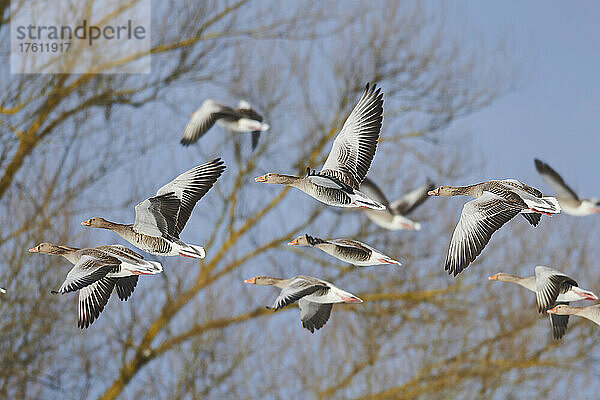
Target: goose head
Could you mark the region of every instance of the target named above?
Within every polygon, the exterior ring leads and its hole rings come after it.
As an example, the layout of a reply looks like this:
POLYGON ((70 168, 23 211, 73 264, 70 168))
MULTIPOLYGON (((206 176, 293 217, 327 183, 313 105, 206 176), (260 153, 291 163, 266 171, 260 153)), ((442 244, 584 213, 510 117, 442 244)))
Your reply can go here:
POLYGON ((564 304, 559 304, 547 310, 546 312, 550 314, 565 315, 575 314, 574 313, 575 309, 572 307, 568 305, 564 304))
POLYGON ((311 244, 309 238, 313 239, 311 237, 305 234, 294 239, 287 244, 289 245, 306 246, 310 246, 311 244))
POLYGON ((280 184, 289 185, 295 182, 300 178, 293 176, 283 175, 275 173, 269 173, 255 178, 255 182, 267 183, 272 184, 280 184))
POLYGON ((71 250, 71 248, 65 246, 61 246, 46 242, 44 242, 28 250, 31 253, 35 253, 55 255, 60 255, 65 253, 71 250))
POLYGON ((101 217, 94 217, 82 222, 81 223, 82 226, 87 226, 91 227, 96 228, 110 229, 113 225, 114 224, 109 221, 108 221, 101 217))
POLYGON ((281 280, 277 278, 273 278, 265 276, 257 276, 252 278, 244 280, 245 283, 260 285, 274 285, 281 280))
POLYGON ((598 299, 597 295, 596 295, 592 292, 584 289, 578 288, 572 288, 571 290, 576 294, 581 297, 582 300, 586 300, 597 301, 598 299))
POLYGON ((599 207, 593 202, 589 200, 582 200, 581 205, 581 207, 587 211, 591 214, 596 213, 600 213, 600 207, 599 207))

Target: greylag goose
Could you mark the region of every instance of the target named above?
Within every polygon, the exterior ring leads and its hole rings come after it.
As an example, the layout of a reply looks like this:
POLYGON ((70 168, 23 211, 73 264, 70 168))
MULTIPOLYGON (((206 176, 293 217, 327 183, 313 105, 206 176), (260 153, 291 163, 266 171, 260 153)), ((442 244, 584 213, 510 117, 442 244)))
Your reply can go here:
POLYGON ((312 333, 325 325, 329 318, 332 309, 333 303, 362 303, 362 300, 350 293, 344 291, 338 288, 329 282, 308 276, 298 276, 287 279, 274 278, 263 276, 259 276, 243 281, 250 284, 275 286, 282 290, 272 306, 267 306, 267 308, 276 311, 297 301, 301 312, 300 314, 302 326, 312 333))
POLYGON ((364 212, 369 219, 376 224, 381 227, 388 230, 420 230, 421 224, 413 221, 405 216, 414 210, 428 198, 428 192, 434 189, 434 184, 430 181, 408 193, 402 197, 390 203, 381 190, 375 183, 366 177, 360 185, 360 190, 369 197, 384 205, 386 209, 380 210, 364 209, 364 212))
POLYGON ((384 210, 385 206, 367 196, 359 191, 359 186, 367 174, 376 151, 383 117, 383 93, 375 85, 371 86, 367 84, 361 98, 345 122, 340 132, 335 139, 327 159, 321 171, 317 172, 308 168, 306 176, 302 177, 292 176, 270 173, 255 178, 256 182, 287 185, 297 188, 315 199, 328 205, 340 207, 358 207, 384 210))
POLYGON ((538 159, 535 159, 535 166, 538 172, 547 183, 555 190, 560 206, 565 213, 574 216, 584 216, 596 213, 600 213, 600 199, 596 198, 580 199, 576 193, 569 187, 558 173, 547 164, 538 159))
MULTIPOLYGON (((577 282, 560 271, 544 266, 535 266, 535 275, 525 278, 513 275, 502 273, 498 273, 488 278, 490 280, 515 283, 531 291, 536 293, 536 301, 538 305, 538 311, 541 313, 558 304, 568 304, 572 301, 585 300, 598 300, 598 298, 593 292, 578 287, 577 282)), ((550 322, 554 339, 559 339, 563 337, 567 330, 568 316, 551 315, 550 322)))
POLYGON ((79 290, 78 321, 78 327, 83 329, 89 327, 102 311, 107 303, 112 292, 115 288, 119 298, 124 301, 130 297, 136 287, 139 275, 152 275, 162 272, 162 265, 158 262, 144 260, 142 256, 131 250, 121 245, 108 245, 81 249, 48 243, 43 243, 29 249, 29 253, 37 253, 62 256, 74 265, 67 275, 66 279, 59 289, 52 292, 63 294, 79 290))
POLYGON ((191 118, 186 127, 181 142, 182 145, 187 146, 195 142, 209 130, 215 123, 235 132, 252 132, 252 151, 256 148, 261 133, 270 129, 269 125, 263 122, 263 117, 256 111, 245 101, 240 101, 237 109, 222 105, 210 99, 204 101, 201 107, 190 115, 191 118))
POLYGON ((482 251, 489 241, 494 232, 501 228, 504 224, 520 213, 534 226, 538 225, 541 214, 550 215, 560 213, 560 206, 555 197, 543 197, 540 191, 514 179, 505 180, 493 180, 463 187, 443 186, 429 192, 428 195, 441 196, 449 196, 466 195, 476 198, 464 204, 460 219, 453 233, 445 263, 445 269, 450 274, 457 275, 465 269, 482 251))
POLYGON ((158 190, 156 197, 151 197, 136 205, 135 210, 136 215, 134 224, 121 224, 108 221, 100 217, 95 217, 81 223, 82 225, 97 228, 110 229, 138 248, 149 253, 162 256, 182 256, 194 258, 205 258, 205 251, 201 246, 191 245, 185 243, 178 238, 188 220, 196 203, 207 193, 225 169, 222 159, 216 159, 210 162, 197 166, 182 174, 158 190))
POLYGON ((401 263, 393 259, 373 248, 359 241, 347 239, 337 239, 323 240, 306 234, 292 240, 288 245, 293 245, 315 247, 340 260, 358 266, 371 266, 385 264, 392 264, 401 265, 401 263))
POLYGON ((600 304, 593 305, 584 307, 573 307, 566 304, 558 304, 552 308, 547 310, 547 313, 551 314, 551 316, 565 316, 574 315, 582 317, 587 319, 599 325, 600 325, 600 304))

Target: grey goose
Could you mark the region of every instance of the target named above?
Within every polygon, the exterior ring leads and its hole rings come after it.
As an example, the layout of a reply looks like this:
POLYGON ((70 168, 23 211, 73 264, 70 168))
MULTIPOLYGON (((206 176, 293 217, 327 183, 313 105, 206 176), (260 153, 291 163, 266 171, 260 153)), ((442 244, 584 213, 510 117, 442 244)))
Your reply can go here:
POLYGON ((359 186, 364 179, 369 169, 376 151, 383 118, 383 93, 373 85, 367 84, 361 98, 350 114, 333 143, 332 148, 320 172, 307 168, 307 174, 303 177, 285 175, 270 173, 255 178, 256 182, 287 185, 297 188, 315 199, 328 205, 340 207, 358 207, 384 210, 385 206, 367 196, 359 190, 359 186))
POLYGON ((370 220, 382 228, 389 230, 421 230, 421 224, 406 217, 418 207, 429 197, 428 192, 434 189, 434 184, 429 181, 425 184, 411 191, 393 202, 389 202, 380 188, 369 178, 365 178, 360 186, 360 190, 365 194, 385 206, 384 210, 363 209, 363 211, 370 220))
MULTIPOLYGON (((544 266, 536 266, 534 276, 524 278, 514 275, 503 273, 498 273, 493 275, 488 278, 489 280, 515 283, 535 293, 539 312, 543 313, 549 309, 559 304, 565 304, 569 305, 571 301, 586 300, 598 301, 598 297, 591 291, 578 287, 577 282, 565 274, 557 270, 544 266)), ((561 339, 566 332, 569 316, 557 315, 550 315, 550 323, 554 339, 561 339)))
POLYGON ((470 265, 482 251, 489 241, 492 235, 506 223, 520 213, 532 225, 536 227, 542 214, 549 215, 559 213, 561 209, 557 200, 553 197, 544 197, 540 191, 519 181, 511 179, 493 180, 463 187, 443 186, 429 192, 428 195, 439 196, 449 196, 466 195, 476 198, 464 204, 460 219, 453 233, 445 263, 445 269, 450 274, 457 275, 470 265))
POLYGON ((332 256, 340 260, 361 267, 388 264, 401 265, 401 262, 395 260, 375 249, 359 241, 350 239, 333 239, 325 240, 306 234, 292 240, 288 245, 294 245, 311 247, 315 247, 332 256))
POLYGON ((100 217, 95 217, 82 222, 81 225, 97 228, 110 229, 138 248, 152 254, 164 256, 181 256, 195 258, 205 258, 205 251, 201 246, 185 244, 179 237, 189 218, 196 203, 209 191, 225 169, 222 159, 216 159, 201 165, 197 166, 182 174, 158 190, 156 196, 147 199, 135 206, 135 224, 122 224, 111 222, 100 217))
POLYGON ((265 276, 259 276, 243 281, 246 283, 260 285, 267 285, 274 286, 282 290, 272 306, 267 306, 267 308, 276 311, 297 301, 300 309, 301 315, 300 315, 302 326, 312 333, 325 325, 329 318, 334 303, 361 303, 362 300, 352 294, 338 288, 329 282, 316 278, 308 276, 298 276, 287 279, 273 278, 265 276))
POLYGON ((144 260, 142 256, 131 250, 121 245, 108 245, 81 249, 73 247, 53 244, 45 242, 29 249, 29 253, 37 253, 62 256, 74 265, 67 275, 65 281, 55 293, 65 294, 79 290, 78 315, 78 328, 88 328, 98 317, 106 305, 114 288, 120 300, 125 301, 131 296, 137 284, 139 275, 153 275, 162 272, 162 265, 158 262, 144 260))
POLYGON ((600 213, 600 198, 592 198, 580 199, 573 189, 570 188, 559 174, 547 164, 538 159, 535 159, 535 166, 537 171, 548 184, 555 190, 558 200, 563 212, 569 215, 576 216, 585 216, 600 213))
POLYGON ((210 99, 208 99, 203 102, 202 106, 190 115, 190 120, 185 128, 183 136, 181 140, 181 144, 187 146, 195 142, 209 130, 215 123, 234 132, 252 132, 252 150, 254 150, 258 144, 260 133, 269 130, 269 125, 263 122, 263 117, 245 101, 241 101, 236 109, 220 104, 210 99))

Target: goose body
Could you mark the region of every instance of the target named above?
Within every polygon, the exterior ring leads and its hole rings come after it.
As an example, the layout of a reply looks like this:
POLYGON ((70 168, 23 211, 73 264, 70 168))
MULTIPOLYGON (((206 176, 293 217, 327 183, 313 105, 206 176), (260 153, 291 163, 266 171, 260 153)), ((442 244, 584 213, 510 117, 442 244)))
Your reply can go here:
POLYGON ((138 248, 152 254, 164 256, 182 256, 194 258, 205 258, 205 250, 200 246, 187 244, 178 238, 188 220, 196 203, 208 192, 225 169, 223 162, 219 158, 209 162, 195 167, 179 176, 158 190, 156 196, 149 198, 135 206, 136 215, 134 224, 120 224, 108 221, 100 217, 95 217, 81 223, 85 226, 108 229, 113 231, 138 248))
POLYGON ((139 275, 153 275, 162 272, 163 268, 159 262, 147 261, 139 254, 121 245, 109 245, 82 249, 45 243, 29 249, 29 252, 62 256, 74 265, 67 275, 65 281, 55 293, 65 294, 79 290, 78 319, 78 328, 88 328, 104 309, 114 288, 119 298, 124 301, 130 297, 136 287, 139 275))
MULTIPOLYGON (((592 292, 588 290, 580 288, 574 280, 565 274, 557 270, 543 266, 536 266, 534 276, 523 278, 518 276, 502 273, 497 273, 487 279, 491 280, 515 283, 535 293, 539 312, 542 313, 558 304, 568 304, 573 301, 586 300, 598 300, 598 297, 592 292)), ((550 315, 550 323, 554 339, 559 339, 563 337, 567 330, 568 316, 558 315, 550 315)))
POLYGON ((390 203, 385 196, 380 188, 372 181, 366 177, 360 185, 360 190, 369 197, 384 205, 385 209, 383 210, 364 209, 363 211, 370 220, 382 228, 389 230, 421 230, 421 224, 405 217, 425 201, 429 197, 427 192, 434 189, 433 183, 429 182, 424 185, 413 190, 402 197, 390 203))
POLYGON ((568 305, 564 304, 559 304, 554 307, 546 311, 552 316, 565 316, 568 318, 569 315, 574 315, 582 317, 587 319, 593 322, 598 325, 600 325, 600 304, 597 304, 585 307, 572 307, 568 305))
POLYGON ((270 173, 254 178, 256 182, 287 185, 297 188, 315 199, 328 205, 339 207, 370 208, 378 210, 384 210, 385 206, 366 195, 359 190, 359 186, 364 179, 371 165, 377 146, 383 118, 383 93, 373 85, 367 84, 361 98, 345 122, 340 132, 334 140, 331 151, 321 171, 317 172, 308 168, 306 176, 300 177, 270 173))
POLYGON ((429 192, 428 195, 443 196, 467 195, 476 198, 464 205, 460 219, 453 233, 445 263, 445 269, 450 274, 457 275, 469 266, 482 251, 489 241, 493 233, 518 214, 522 214, 531 225, 536 226, 539 222, 541 214, 550 215, 559 213, 561 209, 556 197, 544 197, 540 191, 519 181, 511 179, 488 181, 473 185, 462 187, 442 186, 429 192))
POLYGON ((334 303, 361 303, 362 300, 350 293, 342 290, 330 283, 320 279, 308 276, 298 276, 287 279, 274 278, 263 276, 258 276, 253 278, 245 280, 245 283, 253 284, 274 286, 280 288, 281 292, 272 305, 267 307, 276 311, 297 301, 301 312, 301 322, 303 327, 307 329, 312 333, 317 330, 323 327, 328 320, 334 303))
POLYGON ((209 130, 215 123, 233 132, 252 132, 252 150, 256 148, 261 133, 270 129, 269 125, 263 122, 263 117, 245 101, 240 101, 237 109, 232 108, 218 103, 210 99, 206 99, 202 106, 190 115, 190 120, 185 129, 181 142, 185 147, 195 142, 209 130))
POLYGON ((395 260, 375 249, 359 241, 348 239, 335 239, 325 240, 311 236, 307 234, 294 239, 287 245, 295 245, 313 247, 317 248, 334 257, 342 261, 358 266, 371 266, 385 264, 390 264, 401 265, 401 262, 395 260))
POLYGON ((596 198, 580 199, 574 190, 570 188, 559 174, 547 164, 538 159, 535 159, 535 166, 537 171, 548 184, 554 189, 563 212, 569 215, 576 216, 585 216, 600 213, 600 199, 596 198))

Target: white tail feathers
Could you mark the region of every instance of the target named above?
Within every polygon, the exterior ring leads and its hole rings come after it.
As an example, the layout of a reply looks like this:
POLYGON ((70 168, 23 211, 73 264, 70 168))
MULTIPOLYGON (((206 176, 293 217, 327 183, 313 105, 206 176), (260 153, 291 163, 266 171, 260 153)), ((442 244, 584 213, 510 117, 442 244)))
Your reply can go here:
POLYGON ((355 189, 354 195, 350 195, 353 197, 353 204, 356 206, 369 208, 377 210, 385 210, 385 206, 378 202, 370 198, 361 192, 355 189))
MULTIPOLYGON (((542 200, 548 205, 549 213, 555 213, 557 214, 561 212, 561 208, 559 203, 557 199, 554 197, 547 196, 549 197, 542 197, 542 200)), ((546 208, 542 210, 546 211, 546 208)))
POLYGON ((182 256, 200 259, 202 259, 206 256, 204 248, 200 246, 192 245, 187 245, 187 247, 183 247, 179 249, 179 254, 182 256))

